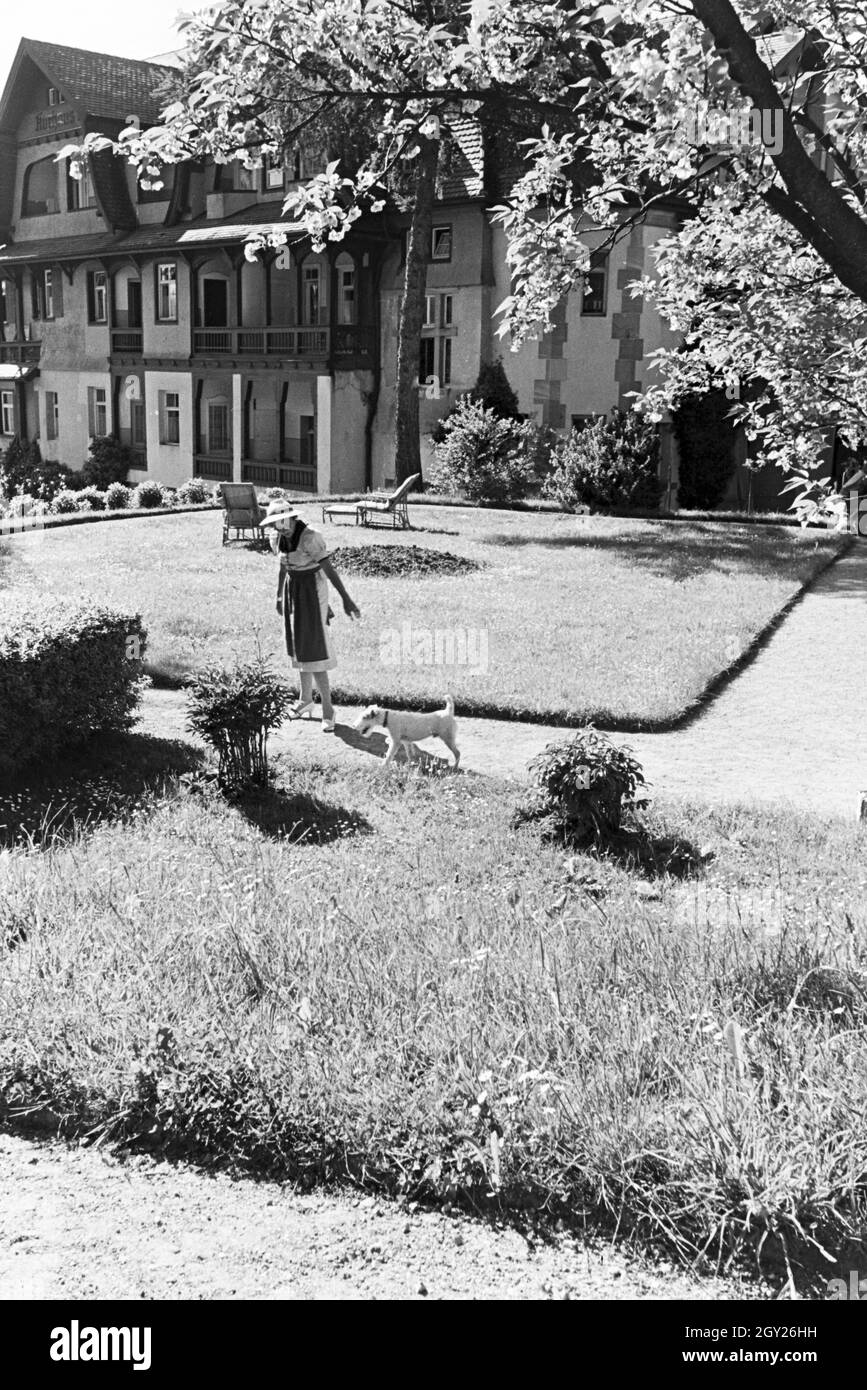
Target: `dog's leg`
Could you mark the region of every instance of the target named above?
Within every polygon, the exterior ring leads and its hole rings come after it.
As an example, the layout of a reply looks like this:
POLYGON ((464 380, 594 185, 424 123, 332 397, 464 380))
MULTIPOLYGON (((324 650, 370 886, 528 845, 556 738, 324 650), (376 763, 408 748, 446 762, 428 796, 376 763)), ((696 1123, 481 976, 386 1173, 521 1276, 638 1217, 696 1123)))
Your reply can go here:
POLYGON ((394 761, 399 746, 398 742, 390 738, 388 741, 389 744, 387 752, 383 762, 383 766, 386 766, 394 761))
POLYGON ((454 770, 458 768, 460 760, 460 753, 453 736, 451 738, 443 737, 442 740, 446 747, 450 750, 454 757, 454 770))

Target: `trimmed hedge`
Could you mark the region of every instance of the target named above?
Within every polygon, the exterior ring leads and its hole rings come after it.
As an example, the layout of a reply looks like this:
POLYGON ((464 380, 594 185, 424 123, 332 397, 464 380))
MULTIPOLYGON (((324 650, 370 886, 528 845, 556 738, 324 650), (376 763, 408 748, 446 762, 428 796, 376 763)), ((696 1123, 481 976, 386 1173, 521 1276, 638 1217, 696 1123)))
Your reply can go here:
POLYGON ((129 729, 143 687, 141 664, 146 638, 139 615, 111 610, 92 603, 42 596, 6 600, 0 610, 0 776, 7 776, 32 759, 46 759, 87 740, 95 732, 129 729))

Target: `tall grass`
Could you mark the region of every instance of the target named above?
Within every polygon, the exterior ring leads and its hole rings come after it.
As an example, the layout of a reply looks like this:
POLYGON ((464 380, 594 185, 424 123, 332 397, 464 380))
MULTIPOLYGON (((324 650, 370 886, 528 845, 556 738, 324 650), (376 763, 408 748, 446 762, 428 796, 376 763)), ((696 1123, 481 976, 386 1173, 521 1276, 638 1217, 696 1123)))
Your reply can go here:
POLYGON ((682 1258, 716 1266, 758 1249, 781 1270, 814 1258, 822 1268, 862 1233, 867 1175, 865 1019, 861 989, 867 927, 863 832, 768 813, 669 811, 665 833, 699 837, 717 853, 698 879, 642 879, 621 863, 561 852, 529 828, 509 829, 514 792, 467 778, 431 782, 409 771, 397 801, 362 773, 314 769, 293 777, 293 788, 367 818, 372 835, 341 834, 319 846, 270 839, 218 798, 180 790, 140 802, 123 823, 107 823, 47 852, 7 852, 0 865, 3 911, 19 931, 0 959, 0 1076, 7 1115, 47 1107, 67 1132, 147 1143, 312 1181, 339 1179, 435 1198, 601 1219, 666 1240, 682 1258))

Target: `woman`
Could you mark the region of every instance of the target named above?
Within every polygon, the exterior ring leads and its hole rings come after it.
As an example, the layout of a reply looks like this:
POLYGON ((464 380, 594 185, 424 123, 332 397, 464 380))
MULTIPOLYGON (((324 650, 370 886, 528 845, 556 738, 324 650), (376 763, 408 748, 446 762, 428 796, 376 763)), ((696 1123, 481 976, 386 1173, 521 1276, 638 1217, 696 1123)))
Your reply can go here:
POLYGON ((313 687, 314 680, 322 702, 322 732, 331 734, 335 726, 328 671, 337 665, 328 624, 333 616, 329 607, 327 577, 341 597, 345 613, 351 618, 360 618, 360 611, 350 597, 329 559, 326 543, 321 535, 307 526, 288 501, 273 501, 262 526, 272 528, 269 538, 272 550, 280 555, 276 611, 282 614, 287 651, 292 665, 300 674, 300 696, 291 710, 291 717, 300 718, 314 708, 313 687))

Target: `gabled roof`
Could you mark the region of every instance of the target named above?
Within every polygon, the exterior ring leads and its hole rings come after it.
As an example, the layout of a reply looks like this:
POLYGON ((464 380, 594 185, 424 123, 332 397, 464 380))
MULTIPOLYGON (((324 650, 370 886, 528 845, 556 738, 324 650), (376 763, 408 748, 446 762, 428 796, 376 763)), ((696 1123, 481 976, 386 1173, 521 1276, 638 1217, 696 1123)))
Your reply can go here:
POLYGON ((150 61, 130 59, 24 38, 20 43, 0 105, 0 125, 3 124, 12 99, 16 79, 28 59, 62 92, 69 104, 96 118, 125 121, 127 116, 136 114, 145 126, 156 122, 165 103, 153 94, 177 69, 150 61))

